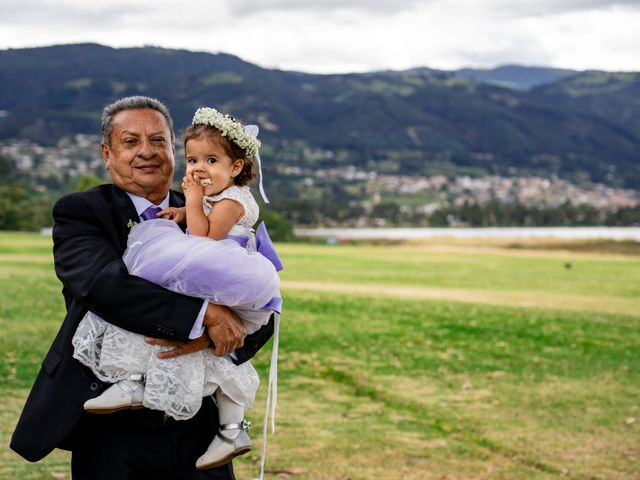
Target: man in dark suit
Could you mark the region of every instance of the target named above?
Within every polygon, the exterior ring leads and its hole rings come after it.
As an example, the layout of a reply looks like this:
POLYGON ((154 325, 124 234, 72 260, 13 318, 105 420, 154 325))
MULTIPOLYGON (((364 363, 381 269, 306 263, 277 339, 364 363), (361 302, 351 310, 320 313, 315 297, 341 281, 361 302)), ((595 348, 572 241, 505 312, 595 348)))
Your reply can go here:
POLYGON ((62 283, 67 315, 42 365, 12 437, 11 448, 30 461, 38 461, 56 448, 71 450, 73 479, 234 479, 231 463, 215 469, 195 471, 195 461, 204 452, 219 428, 217 410, 211 398, 204 399, 202 408, 191 420, 177 422, 158 411, 143 409, 100 415, 86 413, 83 409, 84 402, 99 395, 107 387, 73 357, 72 338, 81 319, 89 309, 113 325, 147 336, 148 343, 175 347, 163 355, 167 358, 207 348, 219 356, 230 354, 238 364, 250 359, 273 333, 273 320, 259 331, 245 338, 242 323, 228 308, 168 291, 141 278, 129 275, 121 259, 126 247, 128 232, 133 224, 143 220, 142 214, 149 206, 183 206, 184 197, 170 189, 174 168, 174 137, 172 119, 163 103, 147 97, 127 97, 105 107, 102 119, 102 155, 114 183, 63 197, 54 206, 54 257, 56 274, 62 283))

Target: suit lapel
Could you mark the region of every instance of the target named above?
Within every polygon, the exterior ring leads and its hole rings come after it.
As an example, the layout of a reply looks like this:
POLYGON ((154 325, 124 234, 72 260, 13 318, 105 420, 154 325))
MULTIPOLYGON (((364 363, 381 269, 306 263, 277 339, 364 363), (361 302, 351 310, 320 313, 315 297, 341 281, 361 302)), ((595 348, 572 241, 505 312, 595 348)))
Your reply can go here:
POLYGON ((133 203, 127 194, 117 186, 113 185, 111 191, 111 203, 121 220, 126 225, 132 223, 139 223, 139 217, 133 203))
POLYGON ((131 227, 135 224, 139 222, 139 217, 135 208, 130 198, 123 190, 113 184, 109 192, 109 197, 108 201, 113 209, 115 213, 113 217, 114 225, 122 253, 127 246, 127 240, 131 227))
POLYGON ((169 202, 170 206, 175 207, 183 207, 185 204, 183 195, 179 193, 172 190, 170 190, 170 195, 169 202))
MULTIPOLYGON (((183 194, 172 190, 170 190, 170 194, 169 203, 171 207, 184 207, 185 203, 183 194)), ((183 232, 186 232, 186 228, 187 228, 185 224, 177 224, 183 232)))

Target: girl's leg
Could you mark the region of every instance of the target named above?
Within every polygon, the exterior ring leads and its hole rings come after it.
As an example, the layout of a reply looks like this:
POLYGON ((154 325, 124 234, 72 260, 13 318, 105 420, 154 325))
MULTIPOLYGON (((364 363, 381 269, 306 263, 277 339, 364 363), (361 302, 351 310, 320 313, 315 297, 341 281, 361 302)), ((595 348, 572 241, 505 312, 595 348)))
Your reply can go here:
POLYGON ((225 395, 219 387, 215 393, 219 414, 220 426, 220 430, 213 440, 206 452, 197 460, 196 465, 197 469, 206 469, 216 467, 227 463, 237 456, 247 453, 251 450, 251 442, 246 432, 249 425, 243 420, 244 412, 244 407, 225 395))
POLYGON ((244 417, 244 407, 233 400, 218 388, 215 393, 216 401, 219 413, 219 419, 222 431, 224 430, 224 435, 234 440, 242 430, 240 428, 232 429, 224 429, 225 425, 236 424, 241 424, 244 417))

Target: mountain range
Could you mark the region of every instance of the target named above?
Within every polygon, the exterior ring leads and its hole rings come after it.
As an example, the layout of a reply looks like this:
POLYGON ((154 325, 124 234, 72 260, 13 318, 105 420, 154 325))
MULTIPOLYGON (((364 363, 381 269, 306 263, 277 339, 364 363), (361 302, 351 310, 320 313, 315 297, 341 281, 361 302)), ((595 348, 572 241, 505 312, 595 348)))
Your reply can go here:
POLYGON ((115 49, 95 44, 80 44, 0 51, 0 139, 26 138, 48 145, 75 133, 98 133, 101 108, 115 98, 136 93, 156 97, 168 104, 178 128, 188 124, 197 106, 210 105, 261 127, 261 138, 274 156, 284 163, 328 166, 354 165, 364 169, 420 175, 456 171, 477 174, 535 174, 587 180, 640 190, 640 73, 565 70, 535 67, 507 66, 486 70, 441 71, 428 68, 349 74, 321 75, 261 68, 231 55, 196 52, 151 47, 115 49))

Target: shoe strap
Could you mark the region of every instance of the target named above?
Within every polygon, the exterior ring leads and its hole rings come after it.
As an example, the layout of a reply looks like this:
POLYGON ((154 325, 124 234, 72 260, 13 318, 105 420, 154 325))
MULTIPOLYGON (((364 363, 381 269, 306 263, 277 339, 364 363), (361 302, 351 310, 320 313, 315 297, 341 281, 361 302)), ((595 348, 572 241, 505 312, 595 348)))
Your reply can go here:
POLYGON ((250 422, 243 419, 240 423, 232 423, 221 425, 219 430, 218 435, 224 442, 232 444, 234 443, 236 439, 232 439, 223 433, 224 430, 243 430, 248 431, 251 424, 250 422))
POLYGON ((248 430, 252 423, 244 419, 239 423, 231 423, 223 425, 220 426, 220 430, 236 430, 236 429, 249 431, 248 430))
POLYGON ((145 376, 142 374, 130 374, 125 380, 118 382, 119 388, 128 394, 131 395, 139 388, 140 384, 144 384, 145 380, 145 376), (130 384, 133 383, 135 384, 135 386, 130 384), (130 381, 131 383, 126 383, 130 381))

